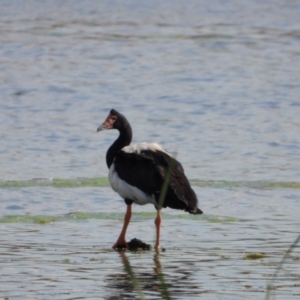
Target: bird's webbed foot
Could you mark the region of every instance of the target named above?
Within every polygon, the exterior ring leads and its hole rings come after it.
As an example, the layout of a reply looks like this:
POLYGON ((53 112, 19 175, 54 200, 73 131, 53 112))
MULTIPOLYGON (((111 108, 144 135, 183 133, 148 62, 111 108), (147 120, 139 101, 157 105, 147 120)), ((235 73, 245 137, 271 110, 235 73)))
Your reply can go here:
POLYGON ((112 248, 117 251, 124 249, 128 249, 129 247, 125 239, 118 239, 116 243, 114 244, 112 248))

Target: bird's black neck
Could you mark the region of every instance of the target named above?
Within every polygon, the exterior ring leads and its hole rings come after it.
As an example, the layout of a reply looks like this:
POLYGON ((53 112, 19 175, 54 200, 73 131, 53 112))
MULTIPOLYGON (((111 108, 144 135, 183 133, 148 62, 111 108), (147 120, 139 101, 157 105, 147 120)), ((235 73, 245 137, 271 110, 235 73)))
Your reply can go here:
POLYGON ((109 169, 111 166, 118 152, 124 147, 130 145, 130 144, 132 140, 132 130, 130 125, 127 121, 127 124, 120 129, 119 130, 120 135, 110 147, 107 152, 106 157, 106 162, 109 169))

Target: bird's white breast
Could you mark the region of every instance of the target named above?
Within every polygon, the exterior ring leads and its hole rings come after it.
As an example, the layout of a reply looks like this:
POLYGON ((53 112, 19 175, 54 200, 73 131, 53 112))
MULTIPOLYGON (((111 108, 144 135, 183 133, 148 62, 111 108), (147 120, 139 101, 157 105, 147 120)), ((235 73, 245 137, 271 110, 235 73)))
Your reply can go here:
POLYGON ((117 173, 115 169, 114 163, 110 166, 109 173, 109 179, 112 189, 118 193, 123 199, 129 199, 140 205, 144 205, 150 203, 155 205, 156 203, 154 195, 149 195, 145 193, 136 187, 133 186, 129 184, 120 178, 117 173))

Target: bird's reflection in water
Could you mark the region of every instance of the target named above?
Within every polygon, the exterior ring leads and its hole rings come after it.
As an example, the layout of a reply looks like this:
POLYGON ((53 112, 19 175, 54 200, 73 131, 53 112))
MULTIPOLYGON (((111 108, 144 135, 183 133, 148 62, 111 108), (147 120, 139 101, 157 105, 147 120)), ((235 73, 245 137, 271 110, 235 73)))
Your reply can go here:
POLYGON ((162 271, 161 262, 160 264, 159 256, 159 252, 156 252, 154 256, 155 267, 154 269, 159 283, 161 295, 163 299, 171 299, 171 296, 167 285, 165 281, 165 277, 162 271))
POLYGON ((156 252, 153 257, 154 265, 149 265, 146 260, 142 262, 138 259, 139 264, 141 265, 132 267, 128 255, 124 252, 117 252, 123 265, 123 270, 118 273, 108 275, 108 283, 107 287, 111 296, 104 298, 108 300, 125 299, 146 299, 150 296, 151 299, 175 299, 179 296, 190 295, 188 296, 196 295, 198 296, 202 293, 190 277, 193 275, 193 264, 189 264, 183 269, 182 261, 178 262, 171 262, 169 266, 170 270, 165 274, 160 261, 160 253, 156 252), (177 266, 173 265, 176 263, 177 266))

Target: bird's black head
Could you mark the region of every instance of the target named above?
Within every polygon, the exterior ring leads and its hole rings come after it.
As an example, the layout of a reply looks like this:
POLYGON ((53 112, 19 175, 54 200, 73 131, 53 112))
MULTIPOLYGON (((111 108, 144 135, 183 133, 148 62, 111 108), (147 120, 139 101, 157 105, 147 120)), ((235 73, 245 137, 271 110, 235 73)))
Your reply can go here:
POLYGON ((102 124, 97 128, 97 132, 104 130, 112 129, 116 129, 120 131, 123 131, 121 130, 129 125, 129 124, 127 120, 124 115, 123 115, 114 109, 112 109, 109 114, 105 120, 103 124, 102 124))

